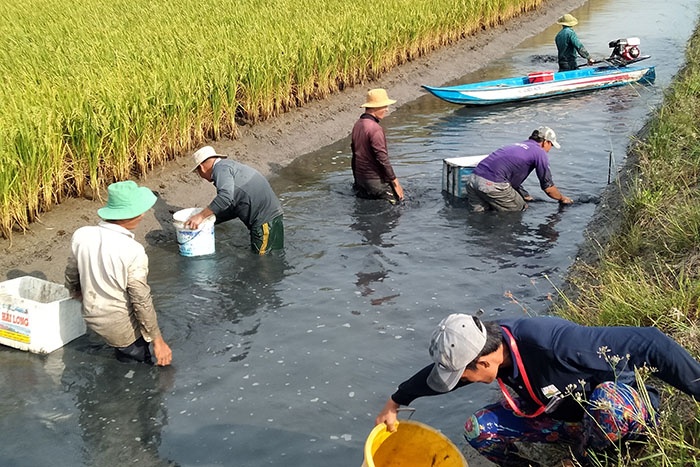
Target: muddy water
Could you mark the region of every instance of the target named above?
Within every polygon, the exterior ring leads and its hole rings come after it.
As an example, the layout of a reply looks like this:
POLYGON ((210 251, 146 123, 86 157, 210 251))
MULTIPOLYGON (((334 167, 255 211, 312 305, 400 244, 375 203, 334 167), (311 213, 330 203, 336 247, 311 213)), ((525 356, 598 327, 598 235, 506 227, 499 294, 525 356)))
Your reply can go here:
MULTIPOLYGON (((697 17, 697 0, 684 0, 672 4, 626 0, 610 1, 594 0, 572 13, 580 19, 577 33, 594 57, 608 56, 608 40, 638 35, 658 75, 654 86, 633 86, 520 105, 473 109, 446 104, 428 95, 400 106, 384 120, 392 160, 408 196, 401 208, 353 198, 351 190, 349 139, 303 156, 271 179, 284 204, 287 250, 283 257, 256 258, 247 251, 248 235, 240 223, 217 226, 215 257, 181 258, 174 243, 149 247, 152 285, 163 331, 174 352, 175 365, 167 370, 119 363, 97 338, 84 337, 44 358, 0 347, 3 377, 0 383, 0 457, 3 465, 108 465, 359 466, 363 461, 362 447, 375 416, 397 384, 427 363, 428 333, 440 318, 453 311, 473 312, 482 309, 489 318, 545 313, 577 250, 601 192, 623 161, 629 139, 638 131, 682 63, 684 47, 697 17), (565 194, 582 202, 563 208, 545 198, 534 178, 525 185, 539 199, 524 213, 474 215, 441 193, 442 158, 488 153, 501 145, 523 140, 540 124, 554 127, 563 148, 550 152, 554 180, 565 194)), ((461 426, 469 413, 497 397, 497 388, 483 385, 465 391, 416 401, 414 418, 437 427, 461 445, 461 426)), ((481 71, 462 78, 460 82, 503 77, 552 68, 553 38, 560 26, 554 25, 481 71)))

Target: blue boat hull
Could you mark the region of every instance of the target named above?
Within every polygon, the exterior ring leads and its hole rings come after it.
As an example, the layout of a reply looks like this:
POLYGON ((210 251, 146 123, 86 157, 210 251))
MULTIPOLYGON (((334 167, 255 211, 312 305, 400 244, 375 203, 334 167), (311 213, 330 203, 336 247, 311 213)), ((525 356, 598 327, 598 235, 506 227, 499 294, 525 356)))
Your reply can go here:
POLYGON ((538 77, 526 76, 474 83, 448 87, 434 87, 423 85, 422 87, 437 97, 451 103, 463 105, 487 105, 522 101, 619 86, 634 82, 650 84, 655 80, 655 66, 643 67, 617 67, 605 66, 561 72, 540 73, 538 77))

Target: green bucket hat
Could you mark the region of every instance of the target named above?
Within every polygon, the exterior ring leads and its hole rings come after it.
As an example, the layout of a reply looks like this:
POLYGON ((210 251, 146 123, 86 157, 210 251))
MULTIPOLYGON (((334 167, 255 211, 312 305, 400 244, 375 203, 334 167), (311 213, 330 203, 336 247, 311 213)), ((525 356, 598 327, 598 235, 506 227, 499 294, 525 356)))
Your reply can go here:
POLYGON ((155 203, 157 198, 153 192, 148 188, 144 187, 140 187, 133 181, 127 181, 117 182, 108 186, 108 198, 106 206, 98 209, 97 213, 103 220, 125 220, 134 218, 148 211, 155 203))

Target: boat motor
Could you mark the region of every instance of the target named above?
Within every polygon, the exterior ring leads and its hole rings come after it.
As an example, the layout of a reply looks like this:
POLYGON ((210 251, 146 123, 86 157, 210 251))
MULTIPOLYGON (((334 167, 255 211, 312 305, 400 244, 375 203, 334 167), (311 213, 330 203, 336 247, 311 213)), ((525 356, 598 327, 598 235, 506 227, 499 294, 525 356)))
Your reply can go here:
POLYGON ((609 47, 613 49, 610 56, 610 57, 605 60, 616 66, 624 66, 628 64, 648 58, 650 56, 642 56, 639 47, 640 43, 640 39, 636 37, 629 38, 624 38, 609 42, 609 47))

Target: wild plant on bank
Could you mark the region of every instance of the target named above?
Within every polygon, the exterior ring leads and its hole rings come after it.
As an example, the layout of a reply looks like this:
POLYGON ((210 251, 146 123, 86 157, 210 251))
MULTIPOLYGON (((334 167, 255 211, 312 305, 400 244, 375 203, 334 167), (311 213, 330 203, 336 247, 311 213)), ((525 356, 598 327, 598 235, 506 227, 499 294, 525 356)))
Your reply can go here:
MULTIPOLYGON (((636 388, 642 403, 649 410, 648 419, 644 418, 640 412, 631 412, 627 414, 639 425, 644 436, 637 439, 627 439, 611 435, 609 448, 602 452, 591 449, 587 450, 587 465, 598 467, 684 467, 697 466, 700 461, 700 424, 700 404, 685 397, 674 400, 683 400, 689 410, 682 412, 681 431, 684 424, 688 424, 692 429, 679 433, 676 428, 679 424, 679 413, 671 410, 667 406, 658 413, 654 408, 647 385, 651 384, 655 369, 645 366, 641 368, 634 368, 636 388), (691 410, 694 404, 695 411, 691 410)), ((590 411, 612 411, 609 401, 590 401, 586 399, 584 387, 587 382, 579 381, 580 386, 572 385, 564 393, 578 401, 589 419, 595 421, 590 411)), ((627 370, 629 356, 612 355, 607 347, 598 350, 599 355, 610 365, 615 375, 613 383, 617 384, 620 371, 627 370)), ((605 428, 596 423, 595 428, 605 433, 605 428)), ((655 386, 662 387, 663 383, 655 386)))
MULTIPOLYGON (((700 356, 700 171, 700 35, 697 29, 687 48, 687 65, 678 75, 648 128, 629 156, 631 175, 620 184, 620 195, 624 200, 621 209, 609 215, 620 220, 620 227, 607 242, 598 244, 597 257, 593 262, 576 262, 570 271, 568 291, 562 292, 554 307, 557 314, 587 325, 622 325, 655 326, 670 335, 696 357, 700 356)), ((598 465, 687 466, 700 465, 700 405, 666 386, 661 408, 659 423, 649 427, 649 435, 643 451, 633 459, 620 456, 616 463, 602 463, 598 465)))

